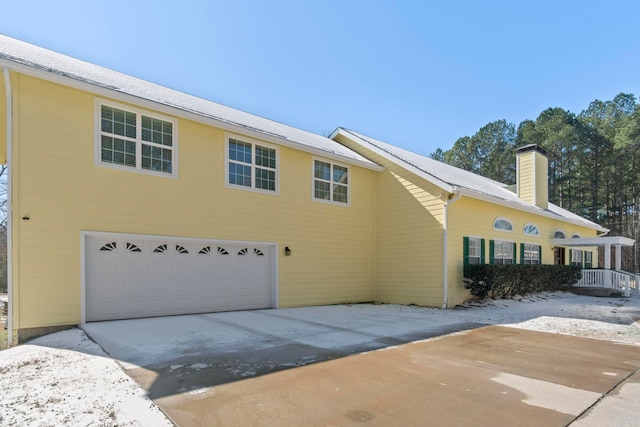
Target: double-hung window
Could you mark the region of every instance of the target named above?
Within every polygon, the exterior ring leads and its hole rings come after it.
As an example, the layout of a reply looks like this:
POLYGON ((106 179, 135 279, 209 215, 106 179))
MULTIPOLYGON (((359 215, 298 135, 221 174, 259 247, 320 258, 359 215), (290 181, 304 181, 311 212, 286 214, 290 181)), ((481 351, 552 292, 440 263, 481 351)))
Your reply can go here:
POLYGON ((171 175, 176 175, 176 131, 177 125, 175 120, 139 110, 132 107, 103 103, 98 100, 97 105, 98 118, 96 159, 98 164, 143 172, 171 175))
POLYGON ((491 259, 491 264, 515 264, 515 243, 511 242, 497 240, 493 241, 494 240, 490 241, 491 259))
POLYGON ((589 269, 593 268, 593 253, 590 251, 585 251, 584 254, 584 268, 589 269))
POLYGON ((541 246, 536 244, 522 243, 521 246, 521 264, 540 264, 541 262, 540 257, 541 259, 541 246))
POLYGON ((570 264, 573 265, 582 267, 583 255, 583 251, 578 249, 571 249, 571 257, 570 264))
POLYGON ((313 172, 313 196, 314 200, 328 201, 343 204, 349 204, 349 168, 341 165, 335 164, 320 160, 314 159, 313 172))
POLYGON ((243 138, 242 140, 234 137, 228 137, 226 147, 227 166, 226 177, 226 183, 231 186, 264 192, 273 193, 277 193, 278 189, 277 170, 278 157, 276 148, 272 147, 243 138))
POLYGON ((463 237, 463 259, 464 265, 475 264, 484 264, 484 239, 476 237, 463 237))

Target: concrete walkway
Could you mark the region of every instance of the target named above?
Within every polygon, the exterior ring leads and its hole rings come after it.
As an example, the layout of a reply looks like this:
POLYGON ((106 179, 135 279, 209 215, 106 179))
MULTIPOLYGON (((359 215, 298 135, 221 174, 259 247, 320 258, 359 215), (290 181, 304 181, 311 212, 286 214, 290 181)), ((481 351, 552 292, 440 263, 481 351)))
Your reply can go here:
POLYGON ((378 312, 377 317, 355 309, 348 313, 349 321, 345 324, 345 313, 337 312, 332 316, 321 308, 287 311, 243 312, 193 316, 89 324, 85 329, 109 354, 125 363, 130 374, 178 426, 343 426, 347 425, 401 426, 488 426, 611 426, 637 425, 640 403, 640 348, 631 345, 496 326, 468 329, 479 325, 445 324, 429 326, 408 314, 378 312), (428 340, 409 342, 456 331, 464 331, 428 340))

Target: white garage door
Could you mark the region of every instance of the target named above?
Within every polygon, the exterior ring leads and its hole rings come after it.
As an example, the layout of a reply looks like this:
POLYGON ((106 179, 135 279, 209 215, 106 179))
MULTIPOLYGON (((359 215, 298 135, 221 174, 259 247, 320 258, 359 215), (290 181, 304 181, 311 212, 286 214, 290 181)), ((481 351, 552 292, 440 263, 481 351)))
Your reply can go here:
POLYGON ((269 308, 274 305, 274 245, 266 243, 226 242, 139 236, 101 235, 97 236, 87 235, 85 239, 85 311, 86 321, 94 321, 234 310, 269 308))

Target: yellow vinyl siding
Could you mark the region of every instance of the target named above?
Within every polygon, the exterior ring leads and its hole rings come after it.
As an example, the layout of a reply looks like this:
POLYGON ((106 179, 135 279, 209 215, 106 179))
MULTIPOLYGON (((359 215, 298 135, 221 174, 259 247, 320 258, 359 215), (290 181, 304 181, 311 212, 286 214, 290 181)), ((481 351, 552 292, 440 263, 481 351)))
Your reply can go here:
POLYGON ((443 192, 440 188, 389 161, 383 157, 354 143, 340 134, 336 140, 386 168, 384 172, 377 174, 376 180, 375 223, 375 300, 379 302, 433 306, 440 306, 442 302, 443 282, 443 202, 439 197, 443 192))
POLYGON ((378 176, 376 206, 376 300, 381 302, 424 305, 433 306, 438 305, 442 298, 443 265, 442 242, 443 228, 441 220, 443 202, 432 195, 436 189, 420 178, 405 171, 396 171, 389 170, 378 176))
POLYGON ((535 154, 535 170, 536 168, 535 176, 536 182, 535 186, 536 194, 536 205, 543 208, 547 208, 548 204, 548 160, 546 156, 536 151, 535 154))
POLYGON ((534 152, 532 151, 517 156, 518 181, 517 184, 519 197, 528 202, 533 204, 535 203, 534 180, 533 168, 534 160, 534 152))
MULTIPOLYGON (((489 263, 490 255, 489 240, 502 240, 516 243, 516 263, 520 263, 520 243, 528 243, 540 245, 542 249, 541 264, 554 264, 553 247, 550 242, 556 229, 562 228, 568 232, 569 237, 573 233, 578 233, 583 237, 597 237, 597 232, 591 229, 574 225, 544 217, 505 207, 499 207, 494 204, 480 200, 467 197, 463 197, 449 206, 448 230, 449 240, 449 299, 448 306, 452 307, 463 302, 470 297, 467 291, 463 286, 462 276, 463 272, 463 237, 468 236, 480 237, 485 239, 485 258, 484 263, 489 263), (509 219, 513 225, 515 231, 507 232, 493 229, 494 219, 499 216, 509 219), (533 223, 539 227, 539 236, 523 235, 523 226, 528 223, 533 223)), ((597 248, 580 248, 584 250, 590 250, 594 252, 593 260, 595 268, 597 264, 597 248)))
POLYGON ((519 197, 528 202, 546 210, 548 203, 548 160, 546 156, 536 150, 531 150, 523 153, 519 153, 516 157, 517 165, 517 190, 519 197))
MULTIPOLYGON (((282 307, 370 301, 441 306, 443 293, 443 246, 444 202, 450 194, 419 176, 340 135, 337 140, 386 168, 382 173, 349 165, 349 206, 314 201, 312 193, 312 160, 323 157, 272 143, 278 151, 279 194, 239 190, 225 185, 225 130, 176 117, 178 133, 177 177, 163 177, 95 165, 95 95, 20 74, 12 74, 14 113, 13 179, 14 328, 23 328, 77 324, 81 319, 82 250, 81 231, 95 231, 208 239, 274 242, 278 244, 278 304, 282 307), (284 256, 284 246, 291 248, 292 256, 284 256)), ((450 204, 448 217, 449 307, 462 302, 470 296, 462 284, 463 236, 484 237, 487 263, 489 259, 489 239, 517 242, 516 257, 519 263, 520 242, 542 245, 542 263, 553 264, 553 251, 549 241, 556 229, 586 237, 596 236, 596 231, 464 196, 450 204), (514 224, 513 234, 492 229, 495 217, 505 217, 514 224), (523 224, 532 222, 541 230, 538 237, 523 234, 523 224)), ((533 187, 533 174, 523 174, 517 184, 533 187)), ((523 156, 518 162, 533 161, 533 157, 523 156)), ((594 251, 593 262, 597 264, 596 248, 582 248, 594 251)))
POLYGON ((378 172, 350 165, 350 207, 313 202, 311 192, 311 154, 279 145, 279 195, 237 190, 224 186, 224 130, 178 118, 179 139, 178 178, 173 179, 102 167, 94 164, 94 95, 22 75, 15 78, 19 87, 19 118, 14 157, 21 159, 14 195, 14 217, 17 240, 14 267, 19 290, 16 294, 16 328, 74 324, 80 321, 81 297, 81 230, 200 238, 278 242, 278 289, 280 307, 373 300, 373 182, 378 172), (292 248, 292 256, 284 257, 284 246, 292 248))

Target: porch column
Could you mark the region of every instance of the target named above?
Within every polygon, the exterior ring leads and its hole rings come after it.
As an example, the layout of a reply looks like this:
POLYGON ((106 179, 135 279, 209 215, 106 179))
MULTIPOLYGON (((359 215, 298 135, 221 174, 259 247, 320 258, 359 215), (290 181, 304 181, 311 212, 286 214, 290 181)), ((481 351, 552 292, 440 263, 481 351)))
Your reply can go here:
POLYGON ((611 272, 609 271, 611 267, 611 244, 609 243, 605 243, 604 248, 605 251, 604 256, 605 268, 604 277, 604 286, 606 287, 610 287, 611 285, 611 272))
POLYGON ((604 248, 604 268, 608 270, 609 269, 611 268, 611 244, 609 243, 605 243, 604 248))
POLYGON ((617 244, 615 246, 615 270, 621 270, 621 245, 617 244))

